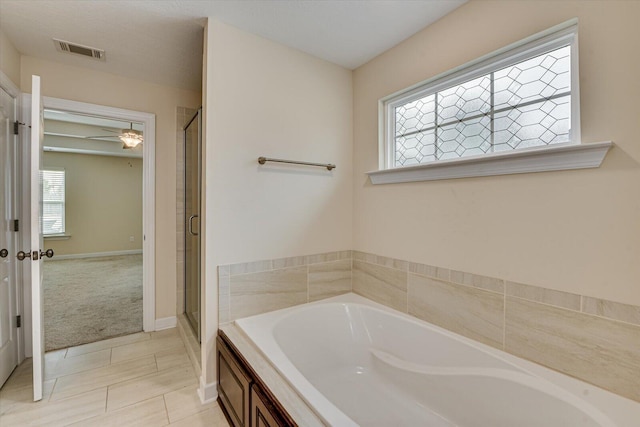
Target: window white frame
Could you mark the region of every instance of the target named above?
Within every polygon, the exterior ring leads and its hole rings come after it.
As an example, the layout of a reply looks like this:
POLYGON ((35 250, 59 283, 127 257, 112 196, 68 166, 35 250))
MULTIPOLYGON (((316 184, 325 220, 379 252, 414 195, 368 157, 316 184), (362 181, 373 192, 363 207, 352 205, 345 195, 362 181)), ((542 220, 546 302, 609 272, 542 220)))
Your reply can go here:
MULTIPOLYGON (((568 146, 579 150, 569 150, 580 157, 580 112, 578 56, 578 19, 573 19, 536 34, 472 61, 383 98, 379 100, 379 170, 368 173, 374 183, 387 183, 501 174, 532 172, 547 170, 571 169, 576 167, 564 167, 556 161, 551 165, 546 163, 554 152, 562 151, 566 155, 568 146), (571 139, 568 143, 482 155, 450 160, 443 160, 405 167, 394 167, 395 143, 395 108, 399 106, 501 69, 567 45, 571 48, 571 139), (523 163, 522 158, 530 157, 540 164, 536 166, 526 165, 523 169, 506 164, 511 157, 520 159, 518 163, 523 163), (394 181, 393 171, 403 174, 404 178, 400 181, 394 181), (464 167, 459 167, 466 164, 473 164, 476 172, 464 167), (415 171, 415 179, 411 179, 409 171, 415 171), (431 174, 430 170, 438 170, 437 174, 431 174), (449 172, 443 172, 443 168, 450 168, 449 172), (541 151, 549 155, 540 156, 541 151), (452 167, 456 167, 458 171, 454 171, 452 167)), ((579 167, 598 167, 612 143, 608 142, 599 151, 589 150, 589 162, 578 161, 579 167)))
POLYGON ((44 188, 42 189, 43 199, 43 213, 44 211, 44 204, 49 203, 54 203, 62 205, 62 212, 61 216, 62 226, 62 231, 55 233, 45 233, 44 223, 42 226, 43 237, 49 237, 65 235, 66 233, 66 173, 64 168, 54 167, 47 167, 41 171, 43 172, 63 172, 63 181, 65 188, 64 194, 65 196, 63 201, 59 202, 48 202, 44 201, 44 188))

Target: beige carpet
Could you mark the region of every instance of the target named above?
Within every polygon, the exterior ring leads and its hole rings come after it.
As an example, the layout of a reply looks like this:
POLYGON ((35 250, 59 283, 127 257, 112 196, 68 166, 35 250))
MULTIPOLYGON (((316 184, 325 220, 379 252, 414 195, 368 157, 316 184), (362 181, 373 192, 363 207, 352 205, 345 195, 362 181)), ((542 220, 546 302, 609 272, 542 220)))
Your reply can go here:
POLYGON ((120 256, 49 261, 44 262, 44 323, 46 351, 74 346, 126 334, 142 331, 142 255, 126 255, 120 256))

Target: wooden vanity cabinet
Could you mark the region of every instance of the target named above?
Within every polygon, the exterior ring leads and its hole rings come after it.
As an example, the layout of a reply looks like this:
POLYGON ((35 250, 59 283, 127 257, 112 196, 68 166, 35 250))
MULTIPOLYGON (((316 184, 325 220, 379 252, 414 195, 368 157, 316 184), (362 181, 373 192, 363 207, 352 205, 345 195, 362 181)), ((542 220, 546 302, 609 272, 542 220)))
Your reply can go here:
POLYGON ((248 427, 249 425, 251 386, 253 380, 238 363, 224 342, 218 336, 217 341, 217 366, 218 388, 218 395, 225 410, 228 418, 234 427, 248 427))
POLYGON ((216 341, 217 347, 217 371, 219 403, 231 425, 235 427, 297 427, 297 425, 282 406, 233 345, 226 335, 220 330, 216 341))
POLYGON ((254 385, 251 388, 251 427, 277 427, 287 425, 279 421, 273 407, 270 404, 268 400, 261 392, 259 388, 254 385))

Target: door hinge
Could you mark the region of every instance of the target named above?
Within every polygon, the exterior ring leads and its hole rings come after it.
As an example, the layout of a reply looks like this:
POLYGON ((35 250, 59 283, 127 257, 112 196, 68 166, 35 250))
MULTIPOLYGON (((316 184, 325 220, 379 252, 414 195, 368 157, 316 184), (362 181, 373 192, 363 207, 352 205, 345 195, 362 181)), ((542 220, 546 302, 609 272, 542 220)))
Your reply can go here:
POLYGON ((19 220, 17 219, 11 221, 11 226, 10 230, 14 232, 18 232, 19 230, 19 220))
POLYGON ((19 316, 16 316, 16 327, 19 328, 21 327, 21 315, 17 315, 19 316))

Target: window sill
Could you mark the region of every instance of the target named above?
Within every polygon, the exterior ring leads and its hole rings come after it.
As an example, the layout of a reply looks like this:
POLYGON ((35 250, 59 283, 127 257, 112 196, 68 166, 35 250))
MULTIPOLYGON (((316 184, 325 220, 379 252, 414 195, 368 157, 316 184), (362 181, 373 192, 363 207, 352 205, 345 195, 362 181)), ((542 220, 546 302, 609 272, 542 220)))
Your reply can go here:
POLYGON ((613 145, 612 141, 598 143, 580 144, 559 144, 554 146, 540 147, 515 151, 497 153, 483 156, 439 161, 426 164, 367 172, 373 185, 474 177, 578 169, 599 167, 608 151, 613 145))
POLYGON ((71 238, 71 235, 69 234, 54 234, 50 235, 43 235, 43 238, 47 240, 67 240, 71 238))

